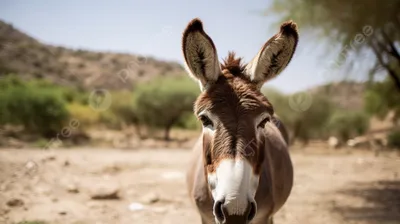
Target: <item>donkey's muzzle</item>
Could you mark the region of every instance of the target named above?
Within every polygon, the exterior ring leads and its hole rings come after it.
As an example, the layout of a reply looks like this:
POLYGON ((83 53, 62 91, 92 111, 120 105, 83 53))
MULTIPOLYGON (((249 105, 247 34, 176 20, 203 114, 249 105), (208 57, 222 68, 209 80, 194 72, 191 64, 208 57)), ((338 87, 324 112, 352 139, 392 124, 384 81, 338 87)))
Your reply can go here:
POLYGON ((247 207, 246 210, 243 215, 238 215, 234 214, 232 215, 228 213, 227 208, 226 210, 227 205, 224 200, 219 200, 214 203, 213 212, 217 222, 221 224, 247 224, 252 220, 253 220, 255 216, 257 211, 257 207, 255 202, 249 202, 247 207))

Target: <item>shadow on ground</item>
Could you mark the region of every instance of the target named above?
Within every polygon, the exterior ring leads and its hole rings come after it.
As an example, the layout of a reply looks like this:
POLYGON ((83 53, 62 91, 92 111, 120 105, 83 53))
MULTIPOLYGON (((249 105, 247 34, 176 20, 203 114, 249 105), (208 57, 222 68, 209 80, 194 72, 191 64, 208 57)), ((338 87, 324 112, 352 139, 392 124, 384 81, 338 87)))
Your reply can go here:
POLYGON ((364 183, 354 183, 350 188, 337 192, 340 194, 355 197, 364 201, 363 205, 347 206, 342 206, 338 202, 333 208, 333 210, 341 215, 347 222, 354 221, 371 224, 400 224, 400 180, 398 181, 383 181, 364 183))

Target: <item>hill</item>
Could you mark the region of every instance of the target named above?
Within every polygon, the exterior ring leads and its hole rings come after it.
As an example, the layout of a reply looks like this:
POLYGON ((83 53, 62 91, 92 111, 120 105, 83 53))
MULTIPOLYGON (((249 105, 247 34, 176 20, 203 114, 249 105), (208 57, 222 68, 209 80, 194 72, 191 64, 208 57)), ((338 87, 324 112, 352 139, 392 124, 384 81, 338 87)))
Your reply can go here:
POLYGON ((152 79, 158 76, 168 75, 169 76, 178 76, 184 74, 184 69, 180 64, 173 62, 160 61, 150 57, 121 53, 103 52, 99 52, 83 50, 75 50, 57 46, 53 46, 42 43, 15 28, 11 25, 0 20, 0 76, 6 74, 13 73, 18 74, 22 79, 41 78, 45 78, 56 84, 76 86, 85 89, 95 88, 120 89, 131 89, 136 83, 152 79))
POLYGON ((342 81, 338 82, 334 82, 327 84, 319 86, 314 87, 306 91, 313 95, 323 95, 327 96, 339 107, 343 109, 350 110, 362 110, 364 106, 364 92, 367 86, 363 83, 351 81, 342 81))

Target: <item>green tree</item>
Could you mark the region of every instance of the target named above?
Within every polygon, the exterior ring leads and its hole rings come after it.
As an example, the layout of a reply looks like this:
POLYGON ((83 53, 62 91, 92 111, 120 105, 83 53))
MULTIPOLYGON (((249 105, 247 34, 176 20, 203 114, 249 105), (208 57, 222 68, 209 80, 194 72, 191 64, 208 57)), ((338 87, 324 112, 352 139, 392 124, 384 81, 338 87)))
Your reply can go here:
POLYGON ((276 113, 280 118, 289 131, 291 136, 290 138, 292 143, 296 140, 300 140, 306 145, 310 139, 323 137, 326 132, 326 124, 334 109, 334 105, 329 100, 329 99, 323 96, 312 96, 305 92, 302 92, 286 96, 278 91, 273 89, 262 90, 264 94, 272 104, 276 113), (308 105, 300 110, 298 110, 289 103, 292 98, 299 94, 304 94, 310 101, 308 105))
POLYGON ((396 88, 394 83, 387 79, 381 82, 372 83, 367 90, 364 96, 365 104, 365 111, 371 115, 376 115, 380 118, 383 119, 387 116, 389 112, 393 111, 394 113, 393 122, 396 123, 400 120, 400 96, 394 92, 396 88))
POLYGON ((369 126, 369 117, 365 113, 361 112, 337 111, 330 117, 328 122, 327 127, 330 133, 337 136, 341 142, 345 142, 351 138, 364 134, 368 130, 369 126))
POLYGON ((400 37, 400 0, 382 1, 378 0, 279 0, 274 0, 272 4, 268 7, 265 13, 267 15, 276 14, 280 16, 280 21, 292 19, 299 24, 300 29, 305 33, 309 33, 316 34, 330 41, 328 46, 338 46, 332 43, 339 43, 342 50, 335 64, 340 66, 346 64, 344 61, 351 61, 347 64, 351 66, 356 63, 360 63, 362 57, 371 56, 365 65, 366 66, 373 64, 371 68, 371 75, 376 74, 380 70, 385 70, 398 90, 400 90, 400 57, 399 47, 400 37))
POLYGON ((178 78, 159 78, 151 81, 151 83, 138 86, 134 92, 134 106, 139 124, 140 123, 153 127, 164 128, 165 132, 164 136, 166 140, 170 140, 170 130, 187 112, 191 112, 193 109, 193 104, 199 92, 198 87, 191 79, 184 77, 180 77, 178 78))

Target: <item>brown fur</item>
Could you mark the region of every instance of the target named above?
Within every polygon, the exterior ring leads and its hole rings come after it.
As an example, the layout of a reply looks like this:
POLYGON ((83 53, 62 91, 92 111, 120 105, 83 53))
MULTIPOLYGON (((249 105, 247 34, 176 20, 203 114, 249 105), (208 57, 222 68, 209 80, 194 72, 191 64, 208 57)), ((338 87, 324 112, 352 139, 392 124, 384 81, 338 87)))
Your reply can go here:
POLYGON ((221 64, 221 68, 224 72, 224 70, 228 70, 228 74, 235 76, 242 76, 244 72, 245 66, 246 65, 242 65, 242 61, 241 63, 242 58, 236 58, 235 56, 235 52, 229 52, 229 53, 223 64, 221 64))
MULTIPOLYGON (((256 147, 246 147, 251 141, 255 141, 254 136, 255 132, 254 127, 254 118, 263 113, 267 113, 272 116, 274 113, 273 107, 263 94, 248 80, 245 77, 242 73, 234 75, 230 73, 220 76, 217 82, 211 86, 206 92, 201 93, 195 103, 195 115, 205 110, 209 111, 213 114, 219 115, 219 122, 215 128, 217 131, 215 139, 209 143, 209 137, 204 136, 205 141, 204 148, 204 157, 209 153, 214 163, 206 165, 208 172, 214 172, 215 168, 222 159, 229 158, 242 157, 247 159, 254 165, 255 171, 259 171, 260 164, 262 160, 257 160, 259 152, 255 151, 256 147)), ((233 66, 238 64, 228 64, 230 69, 236 71, 240 68, 233 66)), ((230 55, 234 63, 240 62, 230 55)))

